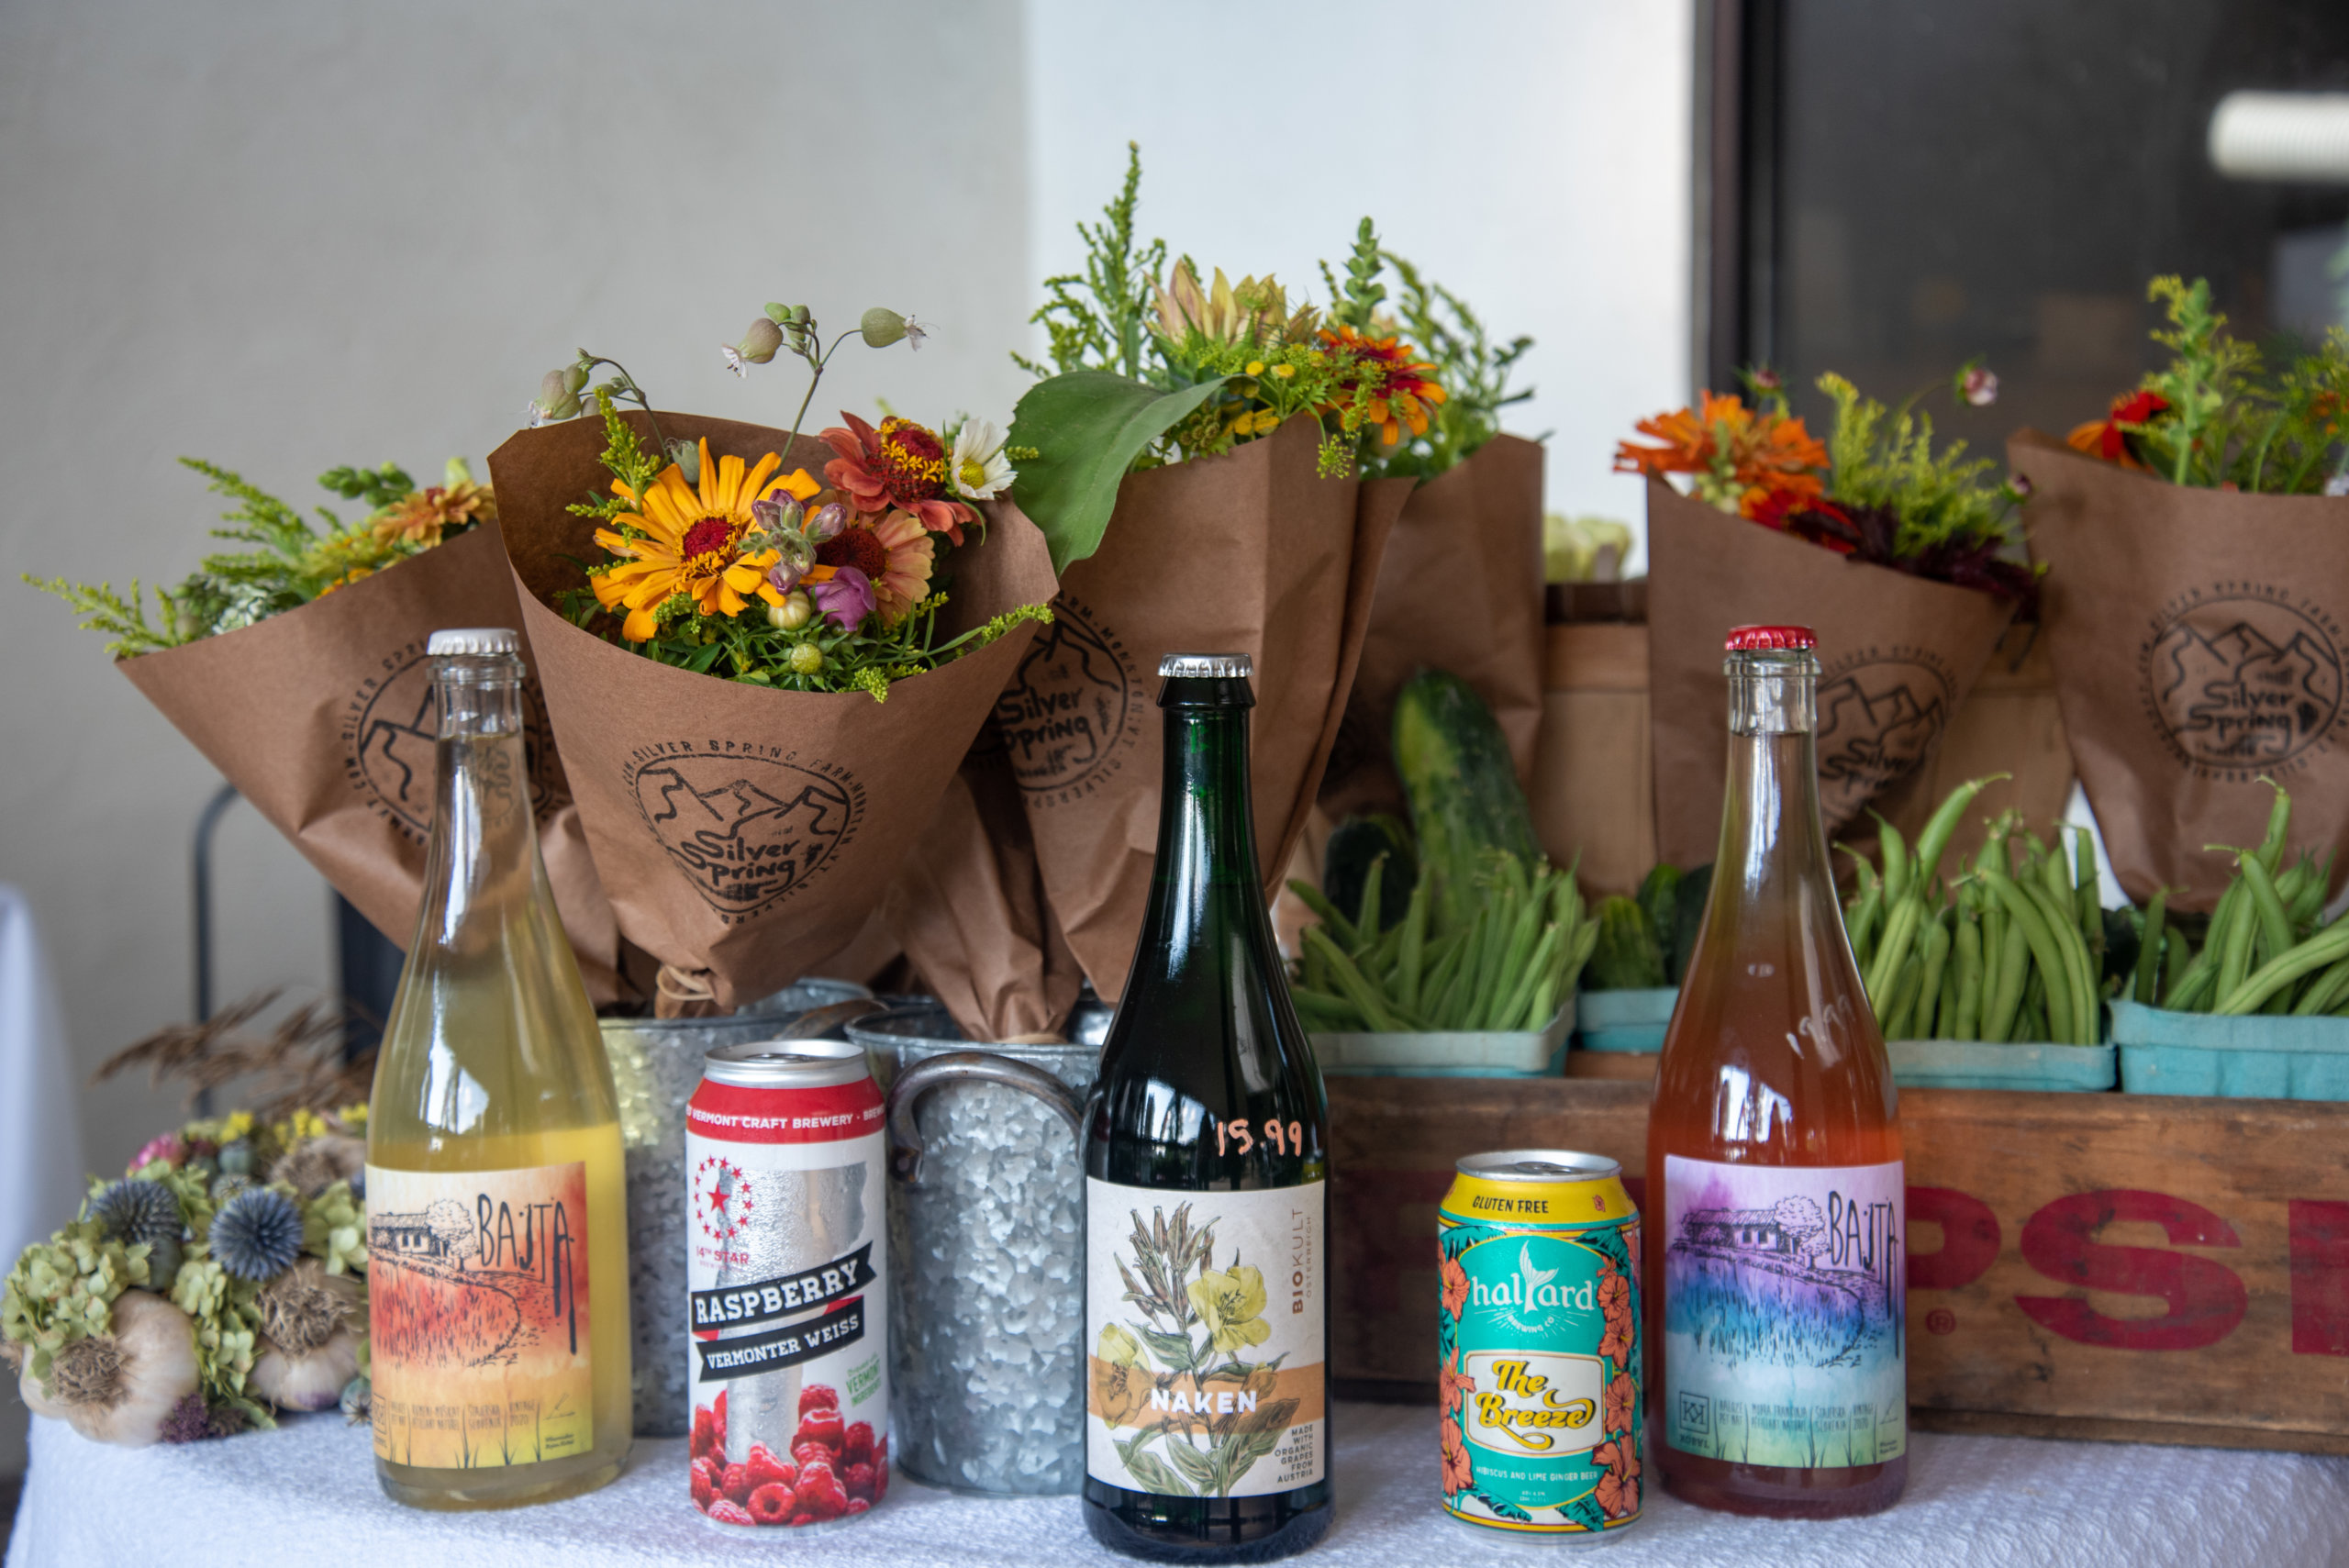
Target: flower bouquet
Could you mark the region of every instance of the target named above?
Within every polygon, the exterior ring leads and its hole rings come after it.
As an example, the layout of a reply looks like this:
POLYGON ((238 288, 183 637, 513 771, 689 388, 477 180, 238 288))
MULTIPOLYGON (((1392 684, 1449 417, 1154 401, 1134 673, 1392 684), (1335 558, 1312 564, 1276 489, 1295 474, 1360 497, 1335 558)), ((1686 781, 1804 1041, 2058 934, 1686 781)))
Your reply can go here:
MULTIPOLYGON (((848 413, 820 438, 653 408, 625 371, 586 394, 600 359, 550 373, 529 428, 491 454, 525 628, 545 681, 551 723, 623 935, 659 960, 662 1014, 730 1009, 788 984, 856 938, 919 834, 1050 600, 1052 583, 1042 538, 1013 511, 981 512, 1010 476, 999 442, 969 420, 940 431, 895 415, 874 425, 848 413)), ((918 339, 919 328, 894 312, 874 310, 827 346, 807 309, 774 305, 727 354, 739 373, 790 351, 810 367, 805 411, 829 359, 852 336, 876 347, 918 339)))
POLYGON ((2167 886, 2174 907, 2209 912, 2228 886, 2228 864, 2205 846, 2257 841, 2270 806, 2263 774, 2288 783, 2338 867, 2349 867, 2349 779, 2339 762, 2349 717, 2349 336, 2336 328, 2315 350, 2279 367, 2229 334, 2203 280, 2154 279, 2148 296, 2163 304, 2168 327, 2153 334, 2171 360, 2062 443, 2026 430, 2009 442, 2009 460, 2028 484, 2032 555, 2051 567, 2045 618, 2065 725, 2117 878, 2139 904, 2167 886))
POLYGON ((249 1426, 273 1427, 276 1410, 316 1411, 340 1406, 356 1420, 367 1411, 367 1302, 363 1189, 365 1105, 357 1104, 328 1117, 302 1109, 271 1124, 246 1111, 193 1122, 144 1146, 120 1180, 95 1180, 78 1218, 21 1253, 0 1290, 0 1351, 17 1373, 20 1395, 36 1415, 66 1420, 86 1439, 129 1447, 229 1436, 249 1426))
MULTIPOLYGON (((1501 411, 1531 396, 1531 388, 1511 389, 1512 370, 1533 343, 1527 336, 1497 344, 1469 306, 1403 259, 1384 250, 1354 263, 1390 267, 1397 280, 1393 322, 1383 309, 1374 315, 1376 332, 1421 345, 1443 398, 1364 463, 1364 472, 1415 480, 1386 545, 1361 661, 1339 738, 1319 795, 1330 816, 1397 807, 1404 797, 1386 745, 1397 694, 1419 668, 1445 669, 1469 683, 1499 724, 1520 784, 1530 788, 1542 705, 1543 609, 1542 445, 1500 432, 1501 411), (1441 610, 1431 613, 1430 588, 1440 584, 1441 610)), ((1350 290, 1383 299, 1386 292, 1375 276, 1349 280, 1350 290)))
MULTIPOLYGON (((1935 450, 1932 420, 1910 402, 1890 411, 1835 374, 1818 384, 1834 404, 1834 427, 1823 444, 1789 411, 1779 379, 1765 370, 1747 378, 1753 402, 1705 391, 1698 406, 1639 422, 1637 429, 1655 444, 1620 443, 1615 467, 1648 476, 1650 697, 1659 858, 1679 865, 1708 862, 1717 845, 1725 764, 1720 642, 1735 624, 1802 621, 1820 637, 1818 742, 1823 815, 1831 834, 1854 823, 1871 804, 1901 804, 1903 785, 1929 757, 2017 611, 2033 599, 2037 577, 2018 557, 2017 493, 1956 441, 1935 450)), ((1995 400, 1996 377, 1970 364, 1953 378, 1954 395, 1975 406, 1995 400)))
MULTIPOLYGON (((1049 366, 1021 361, 1041 378, 1019 402, 1011 432, 1018 506, 1045 533, 1063 580, 1053 616, 1002 690, 996 720, 1029 813, 1051 907, 1087 974, 1105 999, 1120 993, 1146 900, 1158 811, 1161 732, 1152 710, 1158 659, 1174 650, 1247 652, 1255 662, 1254 806, 1268 890, 1304 828, 1360 657, 1383 545, 1411 482, 1360 477, 1362 458, 1426 427, 1445 395, 1408 348, 1374 326, 1370 295, 1341 294, 1327 314, 1292 303, 1273 278, 1202 279, 1187 259, 1168 269, 1165 245, 1135 241, 1138 159, 1101 224, 1079 226, 1090 251, 1085 274, 1048 280, 1049 366)), ((1376 239, 1365 230, 1355 259, 1375 261, 1376 239)))
MULTIPOLYGON (((128 592, 28 578, 80 611, 84 628, 107 632, 119 669, 379 931, 404 948, 414 932, 433 806, 437 712, 427 639, 440 627, 513 624, 518 612, 498 538, 496 500, 459 459, 449 462, 441 484, 420 487, 397 465, 328 471, 320 485, 372 510, 352 523, 320 506, 321 530, 293 506, 210 462, 182 459, 234 504, 216 535, 247 549, 211 555, 175 589, 157 588, 152 622, 139 582, 128 592)), ((524 687, 535 814, 555 898, 591 990, 601 1002, 622 997, 617 929, 578 826, 534 677, 524 687)))

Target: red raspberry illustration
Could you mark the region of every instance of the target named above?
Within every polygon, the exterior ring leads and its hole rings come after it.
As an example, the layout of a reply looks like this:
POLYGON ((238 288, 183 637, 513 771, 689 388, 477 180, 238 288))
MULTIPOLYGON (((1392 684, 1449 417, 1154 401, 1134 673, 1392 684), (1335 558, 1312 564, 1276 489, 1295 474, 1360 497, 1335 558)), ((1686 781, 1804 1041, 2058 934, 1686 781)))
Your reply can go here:
POLYGON ((839 1396, 837 1391, 829 1385, 812 1384, 804 1387, 800 1395, 798 1412, 803 1417, 815 1408, 839 1408, 839 1396))
POLYGON ((731 1464, 725 1467, 722 1473, 718 1488, 726 1497, 739 1505, 745 1504, 753 1485, 746 1464, 731 1464))
POLYGON ((872 1505, 866 1499, 860 1497, 852 1497, 844 1512, 844 1517, 852 1517, 869 1510, 872 1505))
POLYGON ((849 1462, 870 1462, 874 1457, 874 1435, 873 1426, 869 1422, 858 1421, 849 1425, 845 1428, 842 1455, 849 1462))
POLYGON ((795 1495, 797 1509, 826 1520, 840 1517, 845 1511, 849 1498, 839 1479, 829 1466, 812 1463, 801 1471, 795 1495))
POLYGON ((777 1457, 763 1443, 753 1443, 744 1462, 753 1489, 772 1484, 779 1484, 787 1491, 796 1485, 796 1470, 795 1465, 777 1457))
POLYGON ((752 1492, 746 1507, 753 1522, 763 1526, 785 1525, 794 1512, 794 1496, 792 1491, 784 1485, 770 1484, 759 1487, 752 1492))
POLYGON ((756 1523, 746 1508, 729 1498, 719 1497, 710 1505, 707 1514, 713 1520, 724 1524, 747 1527, 756 1523))
POLYGON ((849 1497, 870 1500, 874 1495, 874 1473, 870 1462, 850 1463, 840 1475, 849 1497))
POLYGON ((794 1515, 788 1521, 790 1526, 796 1528, 820 1522, 814 1514, 801 1512, 794 1515))
POLYGON ((690 1486, 692 1499, 697 1509, 707 1511, 712 1502, 718 1495, 718 1479, 707 1459, 696 1459, 692 1465, 690 1486))
POLYGON ((833 1450, 822 1443, 811 1440, 802 1440, 795 1446, 792 1456, 796 1464, 803 1465, 813 1462, 829 1465, 835 1463, 838 1458, 833 1450))
POLYGON ((804 1415, 793 1441, 795 1449, 801 1443, 812 1441, 821 1443, 837 1454, 842 1450, 845 1438, 845 1430, 841 1415, 836 1408, 818 1408, 804 1415))
POLYGON ((689 1451, 693 1457, 699 1458, 713 1451, 716 1444, 717 1427, 713 1412, 707 1407, 697 1407, 694 1413, 689 1451))

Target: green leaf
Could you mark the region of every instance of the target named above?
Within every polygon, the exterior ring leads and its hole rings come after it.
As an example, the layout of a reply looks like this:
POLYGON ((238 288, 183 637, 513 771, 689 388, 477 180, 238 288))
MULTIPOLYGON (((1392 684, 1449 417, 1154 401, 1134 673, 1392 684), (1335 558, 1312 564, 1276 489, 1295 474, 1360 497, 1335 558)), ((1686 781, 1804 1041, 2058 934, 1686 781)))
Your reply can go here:
POLYGON ((1177 1440, 1170 1436, 1166 1447, 1167 1455, 1189 1480, 1203 1493, 1219 1490, 1219 1483, 1220 1478, 1211 1459, 1186 1441, 1177 1440))
POLYGON ((1154 1494, 1186 1497, 1197 1496, 1194 1489, 1163 1462, 1149 1454, 1139 1454, 1126 1463, 1128 1471, 1147 1491, 1154 1494))
POLYGON ((1186 1335, 1160 1332, 1137 1326, 1140 1337, 1158 1361, 1173 1371, 1188 1372, 1197 1369, 1195 1348, 1186 1335))
POLYGON ((1040 453, 1020 462, 1014 493, 1021 508, 1044 534, 1056 573, 1097 550, 1117 500, 1118 488, 1133 462, 1167 430, 1208 403, 1231 378, 1219 376, 1168 394, 1108 372, 1081 370, 1050 377, 1029 390, 1016 406, 1008 443, 1040 453))
POLYGON ((1531 1523, 1531 1516, 1521 1508, 1510 1503, 1482 1493, 1475 1493, 1475 1497, 1486 1505, 1498 1518, 1522 1523, 1531 1523))

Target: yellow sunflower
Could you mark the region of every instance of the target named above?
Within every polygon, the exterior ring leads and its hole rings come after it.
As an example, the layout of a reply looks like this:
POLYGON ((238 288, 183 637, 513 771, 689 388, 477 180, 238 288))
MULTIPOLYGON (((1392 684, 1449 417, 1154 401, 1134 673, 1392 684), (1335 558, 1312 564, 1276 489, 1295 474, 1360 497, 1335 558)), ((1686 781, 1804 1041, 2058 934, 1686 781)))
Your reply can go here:
POLYGON ((699 489, 689 484, 675 463, 662 472, 641 497, 616 480, 613 492, 637 504, 637 509, 614 520, 641 530, 641 537, 630 537, 612 528, 598 529, 595 538, 621 562, 590 579, 599 603, 608 611, 625 606, 629 612, 620 635, 629 641, 647 641, 658 629, 657 609, 674 596, 684 594, 702 615, 739 616, 753 596, 779 606, 785 597, 764 580, 765 570, 780 559, 773 549, 746 552, 740 546, 752 521, 751 505, 776 490, 805 502, 821 489, 803 470, 768 485, 781 459, 771 452, 747 470, 742 459, 730 455, 713 461, 705 440, 700 444, 699 489))

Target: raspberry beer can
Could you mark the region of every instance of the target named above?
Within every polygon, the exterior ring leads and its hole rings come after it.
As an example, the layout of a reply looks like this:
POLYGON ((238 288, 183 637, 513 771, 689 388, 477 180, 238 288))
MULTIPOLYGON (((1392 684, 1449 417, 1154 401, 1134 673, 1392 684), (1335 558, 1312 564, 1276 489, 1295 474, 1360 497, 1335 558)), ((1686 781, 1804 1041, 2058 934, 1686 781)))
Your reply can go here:
POLYGON ((736 1044, 710 1051, 686 1116, 692 1396, 691 1485, 694 1504, 711 1522, 741 1528, 820 1525, 864 1512, 885 1496, 887 1475, 885 1103, 861 1047, 825 1040, 736 1044))
POLYGON ((1448 1512, 1471 1525, 1524 1535, 1595 1538, 1631 1525, 1640 1514, 1642 1427, 1639 1219, 1613 1159, 1563 1151, 1517 1150, 1464 1157, 1439 1210, 1440 1270, 1439 1359, 1442 1498, 1448 1512))

